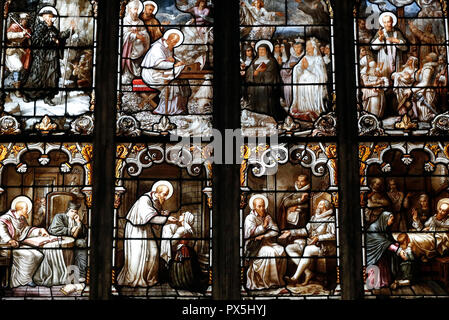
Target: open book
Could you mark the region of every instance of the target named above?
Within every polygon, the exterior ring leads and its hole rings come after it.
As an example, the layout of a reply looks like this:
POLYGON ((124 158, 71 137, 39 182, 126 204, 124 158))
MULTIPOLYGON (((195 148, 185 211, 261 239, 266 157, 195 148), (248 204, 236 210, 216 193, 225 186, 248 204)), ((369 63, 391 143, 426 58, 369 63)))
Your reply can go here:
POLYGON ((263 62, 256 68, 256 71, 260 71, 262 69, 266 68, 267 65, 263 62))
POLYGON ((62 239, 61 237, 53 236, 46 237, 42 236, 38 236, 40 237, 35 237, 27 238, 21 242, 23 243, 21 244, 37 247, 41 247, 48 243, 54 242, 59 240, 62 239))

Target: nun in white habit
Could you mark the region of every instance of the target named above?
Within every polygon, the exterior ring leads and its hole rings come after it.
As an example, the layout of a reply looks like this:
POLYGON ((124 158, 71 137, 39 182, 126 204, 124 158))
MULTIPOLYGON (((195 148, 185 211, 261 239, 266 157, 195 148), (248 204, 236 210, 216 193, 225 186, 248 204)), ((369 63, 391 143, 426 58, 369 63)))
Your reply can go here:
POLYGON ((325 99, 327 95, 326 82, 327 84, 327 73, 325 63, 320 53, 318 42, 316 38, 311 38, 306 43, 306 54, 297 65, 293 68, 293 100, 290 111, 293 116, 302 120, 309 121, 315 121, 321 113, 326 111, 325 99))

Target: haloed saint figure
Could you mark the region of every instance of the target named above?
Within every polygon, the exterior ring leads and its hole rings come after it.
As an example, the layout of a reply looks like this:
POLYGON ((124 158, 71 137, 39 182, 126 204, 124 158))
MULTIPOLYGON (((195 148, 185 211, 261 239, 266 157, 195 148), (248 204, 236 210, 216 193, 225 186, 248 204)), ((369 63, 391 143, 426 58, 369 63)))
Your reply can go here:
POLYGON ((54 24, 58 16, 56 9, 50 6, 46 6, 39 11, 34 31, 31 37, 32 50, 31 55, 31 64, 28 76, 22 87, 23 91, 23 100, 26 102, 43 99, 46 104, 53 106, 57 104, 52 100, 58 93, 59 83, 61 76, 60 66, 61 52, 67 39, 74 33, 75 27, 75 21, 71 20, 71 28, 61 33, 54 24))
POLYGON ((261 40, 256 45, 257 56, 250 65, 246 73, 245 82, 250 85, 247 88, 247 93, 249 108, 252 111, 272 116, 277 121, 283 121, 287 114, 280 105, 280 88, 279 84, 281 80, 277 61, 272 57, 273 46, 269 41, 261 40))

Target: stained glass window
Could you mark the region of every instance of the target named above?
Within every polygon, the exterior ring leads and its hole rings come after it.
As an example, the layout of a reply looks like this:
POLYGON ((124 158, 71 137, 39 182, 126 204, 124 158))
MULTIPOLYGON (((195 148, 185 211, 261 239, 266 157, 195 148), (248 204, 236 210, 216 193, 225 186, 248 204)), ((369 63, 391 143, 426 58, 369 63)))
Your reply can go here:
POLYGON ((96 48, 96 14, 97 1, 76 0, 33 1, 4 1, 4 16, 2 34, 2 52, 0 82, 1 100, 0 135, 13 135, 22 133, 45 132, 43 133, 82 135, 91 134, 93 130, 92 112, 95 104, 94 88, 96 48))
POLYGON ((192 0, 187 1, 175 0, 151 1, 123 0, 120 16, 120 59, 118 73, 118 94, 119 102, 117 118, 117 131, 119 135, 129 136, 171 134, 182 136, 211 136, 212 105, 213 31, 213 2, 209 0, 200 1, 192 0))
POLYGON ((211 151, 208 146, 185 146, 156 144, 152 145, 128 143, 117 145, 116 176, 115 226, 114 235, 114 294, 127 297, 168 298, 186 297, 195 298, 211 296, 211 238, 212 186, 211 182, 212 172, 211 163, 206 160, 211 151))
POLYGON ((360 135, 366 136, 379 135, 440 135, 447 134, 447 111, 448 107, 447 84, 447 43, 448 39, 447 12, 443 8, 444 1, 426 1, 418 0, 398 1, 394 0, 388 1, 365 0, 359 2, 355 23, 356 40, 357 92, 359 116, 358 124, 360 135))
POLYGON ((243 162, 241 168, 241 237, 242 295, 246 300, 267 297, 283 299, 314 297, 329 298, 339 298, 338 271, 339 266, 338 223, 338 198, 336 152, 336 144, 320 144, 312 143, 308 144, 246 146, 242 151, 243 162))
POLYGON ((0 300, 63 299, 241 299, 245 300, 449 297, 449 182, 448 107, 447 84, 449 30, 445 0, 245 0, 223 1, 201 0, 2 0, 1 5, 0 122, 0 300), (213 155, 228 157, 226 129, 233 128, 233 146, 243 140, 240 160, 222 166, 213 155), (213 137, 209 146, 192 137, 213 137), (179 143, 179 136, 190 138, 179 143), (256 139, 270 136, 270 141, 256 139))
POLYGON ((245 135, 254 135, 259 132, 292 136, 335 136, 336 121, 335 114, 333 39, 333 12, 329 1, 285 1, 281 0, 271 1, 245 1, 240 1, 240 70, 242 86, 241 107, 241 125, 245 135))
POLYGON ((354 24, 356 52, 358 128, 361 137, 359 145, 360 203, 361 209, 364 280, 366 298, 386 297, 423 297, 448 295, 448 276, 444 272, 447 262, 446 234, 448 230, 445 226, 447 213, 447 150, 445 142, 436 140, 421 141, 415 136, 441 136, 447 134, 447 43, 448 35, 446 1, 396 0, 382 1, 368 0, 357 2, 354 14, 354 24), (374 141, 373 136, 385 136, 385 140, 374 141), (401 136, 401 140, 391 139, 387 136, 401 136))
POLYGON ((89 286, 88 256, 90 240, 90 217, 92 201, 92 145, 76 143, 2 143, 0 147, 0 204, 3 214, 0 218, 0 262, 2 293, 4 297, 21 297, 26 299, 36 297, 55 299, 86 299, 89 294, 88 290, 89 286))
POLYGON ((364 239, 364 260, 366 285, 365 290, 367 297, 378 296, 448 296, 448 275, 444 272, 448 259, 448 216, 449 209, 448 176, 448 144, 436 142, 417 143, 404 142, 360 143, 361 202, 364 239))

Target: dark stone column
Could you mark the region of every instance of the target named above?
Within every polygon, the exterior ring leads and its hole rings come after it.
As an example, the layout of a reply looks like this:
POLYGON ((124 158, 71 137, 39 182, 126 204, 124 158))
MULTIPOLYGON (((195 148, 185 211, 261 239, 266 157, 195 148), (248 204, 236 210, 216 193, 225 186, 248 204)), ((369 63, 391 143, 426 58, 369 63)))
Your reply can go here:
POLYGON ((356 101, 356 85, 353 16, 354 1, 334 1, 334 20, 336 75, 336 94, 338 125, 338 154, 339 206, 340 213, 339 217, 340 263, 340 276, 342 291, 342 298, 346 300, 363 298, 361 227, 359 178, 358 143, 358 135, 356 101))

